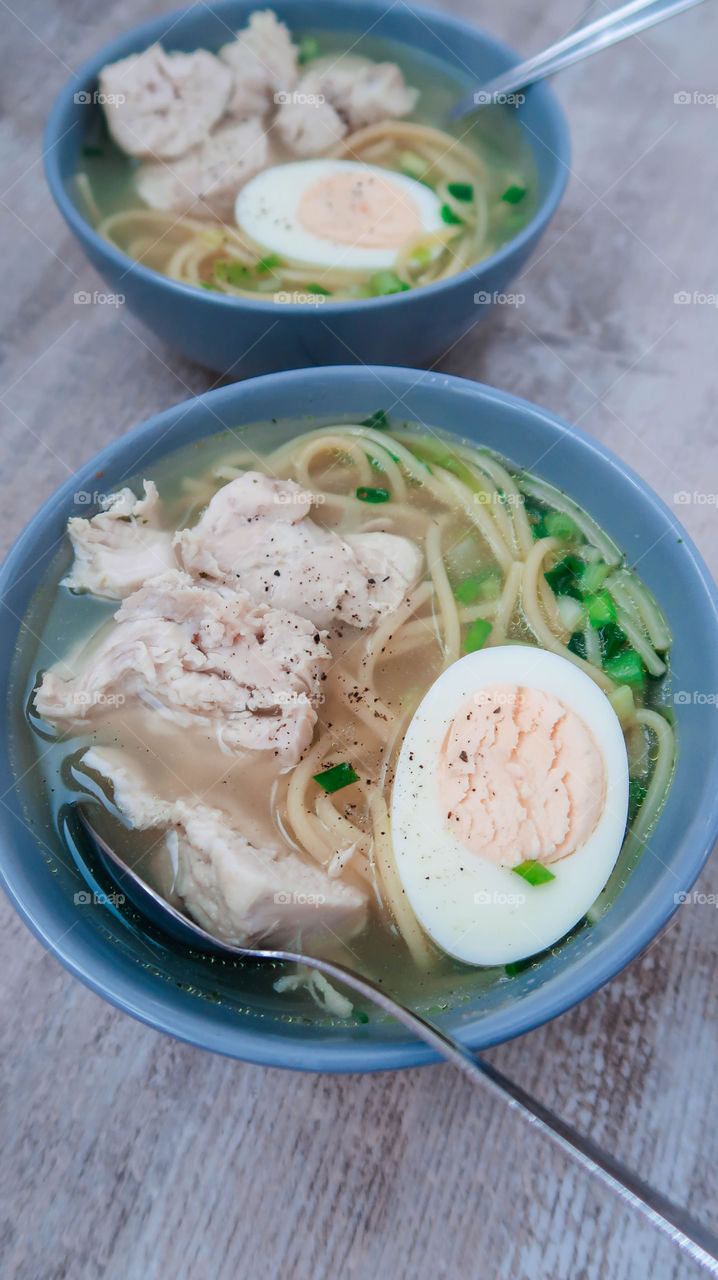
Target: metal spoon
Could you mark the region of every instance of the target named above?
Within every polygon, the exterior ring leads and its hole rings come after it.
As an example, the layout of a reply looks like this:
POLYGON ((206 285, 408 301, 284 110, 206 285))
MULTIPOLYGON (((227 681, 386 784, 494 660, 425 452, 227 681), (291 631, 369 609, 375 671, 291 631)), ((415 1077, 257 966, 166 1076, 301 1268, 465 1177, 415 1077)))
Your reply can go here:
POLYGON ((704 0, 631 0, 627 4, 586 25, 579 28, 541 52, 495 78, 459 102, 450 112, 450 119, 459 119, 485 106, 506 101, 507 96, 590 55, 694 6, 704 0))
POLYGON ((511 1108, 620 1197, 623 1204, 636 1209, 712 1275, 718 1276, 718 1238, 689 1214, 635 1174, 590 1139, 576 1131, 537 1100, 442 1029, 386 993, 382 987, 337 962, 282 949, 236 946, 216 939, 147 884, 98 833, 79 804, 74 809, 99 852, 130 886, 133 903, 155 923, 163 924, 173 937, 236 957, 290 962, 310 967, 347 986, 396 1019, 437 1052, 511 1108))

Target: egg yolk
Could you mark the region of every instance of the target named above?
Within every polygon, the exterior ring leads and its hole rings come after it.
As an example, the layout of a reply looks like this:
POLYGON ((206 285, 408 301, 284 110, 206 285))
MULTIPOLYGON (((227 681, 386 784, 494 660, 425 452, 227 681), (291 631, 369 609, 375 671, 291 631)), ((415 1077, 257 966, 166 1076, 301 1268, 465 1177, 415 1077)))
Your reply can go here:
POLYGON ((304 229, 319 237, 338 243, 368 248, 398 248, 423 231, 419 210, 411 195, 389 180, 374 174, 359 175, 355 172, 333 172, 321 177, 306 189, 297 207, 297 219, 304 229))
POLYGON ((443 743, 439 775, 440 798, 449 827, 468 849, 506 867, 515 867, 527 859, 549 864, 578 850, 595 830, 604 808, 606 788, 604 761, 591 733, 581 717, 553 695, 534 688, 517 685, 499 685, 479 691, 462 706, 452 722, 443 743))

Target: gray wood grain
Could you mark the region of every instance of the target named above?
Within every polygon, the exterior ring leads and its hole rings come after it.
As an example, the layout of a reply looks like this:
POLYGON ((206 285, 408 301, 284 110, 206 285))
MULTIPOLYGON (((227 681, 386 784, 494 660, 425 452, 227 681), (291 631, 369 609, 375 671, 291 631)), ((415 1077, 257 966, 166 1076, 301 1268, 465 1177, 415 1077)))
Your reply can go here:
MULTIPOLYGON (((179 1045, 120 1015, 68 976, 33 939, 4 900, 0 904, 3 1070, 0 1248, 2 1274, 18 1280, 278 1276, 314 1280, 381 1275, 516 1280, 677 1280, 697 1270, 548 1147, 446 1067, 367 1077, 301 1075, 237 1064, 179 1045)), ((715 240, 716 111, 708 105, 673 103, 676 91, 718 92, 716 8, 710 4, 562 75, 555 86, 570 115, 574 145, 573 175, 562 210, 516 288, 526 294, 524 306, 496 308, 492 321, 458 344, 437 367, 506 387, 577 422, 631 463, 670 504, 677 491, 703 497, 681 505, 680 515, 715 571, 718 484, 716 306, 674 304, 678 290, 718 292, 715 240)), ((5 548, 37 506, 89 453, 147 416, 212 384, 212 375, 180 359, 119 309, 74 306, 74 290, 102 288, 53 208, 41 174, 40 131, 52 98, 67 75, 100 42, 165 6, 155 0, 124 0, 106 9, 88 0, 0 0, 0 43, 6 56, 1 158, 2 346, 0 541, 5 548)), ((621 977, 551 1025, 489 1053, 490 1059, 718 1229, 718 1009, 716 908, 693 903, 621 977)), ((527 55, 564 32, 580 15, 580 0, 494 6, 449 0, 446 7, 491 27, 527 55)), ((698 887, 716 893, 718 872, 711 863, 698 887)))

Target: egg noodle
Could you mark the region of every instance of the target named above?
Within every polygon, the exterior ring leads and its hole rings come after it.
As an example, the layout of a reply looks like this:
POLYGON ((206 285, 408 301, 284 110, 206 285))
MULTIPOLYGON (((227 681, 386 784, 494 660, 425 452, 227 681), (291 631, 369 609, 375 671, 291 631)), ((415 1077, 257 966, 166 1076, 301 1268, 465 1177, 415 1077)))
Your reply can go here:
MULTIPOLYGON (((436 436, 378 429, 371 425, 336 425, 302 434, 267 456, 233 455, 212 472, 212 485, 230 480, 247 468, 296 481, 315 496, 314 519, 336 530, 386 531, 404 534, 423 547, 428 569, 423 581, 369 635, 348 629, 333 650, 334 661, 318 713, 318 737, 302 761, 279 780, 273 799, 276 820, 291 841, 338 875, 347 866, 370 883, 380 903, 388 908, 417 965, 426 970, 431 960, 431 946, 409 908, 399 880, 390 833, 388 807, 395 763, 410 719, 420 699, 440 673, 463 655, 471 627, 480 619, 491 625, 485 644, 529 643, 557 653, 587 672, 613 702, 626 736, 634 798, 623 853, 639 854, 659 815, 674 768, 675 744, 672 727, 661 712, 644 705, 643 686, 632 688, 613 679, 602 667, 600 652, 594 661, 569 646, 574 634, 562 615, 567 597, 556 594, 544 575, 572 553, 603 576, 603 587, 615 604, 616 623, 650 675, 662 676, 671 639, 657 605, 638 578, 624 567, 622 553, 586 513, 557 490, 534 477, 510 470, 494 454, 436 436), (456 554, 469 546, 493 589, 469 604, 457 585, 456 554), (360 777, 350 791, 325 794, 312 779, 323 767, 350 760, 360 777), (539 512, 563 528, 563 535, 545 534, 535 523, 539 512)), ((206 483, 198 479, 186 483, 200 504, 206 501, 206 483)), ((591 624, 585 624, 582 646, 592 652, 591 624)))
MULTIPOLYGON (((263 269, 263 250, 233 226, 151 209, 132 208, 98 219, 89 183, 84 174, 81 189, 101 235, 117 248, 144 265, 184 284, 209 288, 231 296, 280 301, 307 295, 309 300, 328 296, 338 300, 369 296, 367 269, 312 267, 284 258, 263 269), (241 268, 254 272, 250 287, 243 287, 241 268)), ((358 130, 328 153, 332 157, 362 161, 394 172, 406 171, 407 156, 420 177, 434 189, 449 220, 441 231, 423 234, 406 245, 398 255, 394 269, 402 287, 419 287, 449 277, 488 256, 505 237, 501 232, 502 216, 510 214, 510 208, 493 195, 486 165, 475 152, 442 131, 424 125, 399 121, 387 121, 358 130), (471 199, 458 199, 449 188, 458 184, 470 187, 471 199), (491 201, 497 217, 491 218, 491 201)))

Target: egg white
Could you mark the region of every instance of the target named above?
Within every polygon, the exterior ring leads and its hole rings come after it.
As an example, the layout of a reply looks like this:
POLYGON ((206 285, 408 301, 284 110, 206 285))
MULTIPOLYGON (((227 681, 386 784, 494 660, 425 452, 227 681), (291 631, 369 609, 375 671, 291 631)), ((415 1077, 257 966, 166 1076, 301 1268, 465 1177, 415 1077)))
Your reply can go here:
POLYGON ((424 929, 444 951, 471 965, 501 965, 531 956, 555 944, 585 915, 607 882, 617 860, 624 837, 628 810, 628 760, 621 725, 607 697, 586 673, 565 658, 527 645, 509 645, 477 651, 456 662, 438 678, 419 706, 408 729, 398 761, 392 796, 392 835, 398 871, 410 905, 424 929), (444 739, 455 715, 472 695, 495 684, 521 684, 552 694, 581 717, 591 732, 604 762, 606 789, 604 809, 591 836, 579 850, 549 865, 556 879, 535 887, 511 870, 471 851, 449 830, 439 792, 439 762, 444 739))
POLYGON ((274 166, 259 173, 240 190, 235 203, 235 219, 237 226, 265 252, 274 252, 295 263, 309 266, 365 269, 370 272, 392 267, 396 260, 398 249, 372 248, 340 243, 314 234, 300 224, 297 215, 298 206, 306 190, 318 180, 341 171, 354 171, 365 177, 372 173, 409 195, 417 206, 423 230, 429 232, 441 230, 441 203, 433 191, 424 184, 402 174, 359 162, 326 158, 317 158, 274 166))

